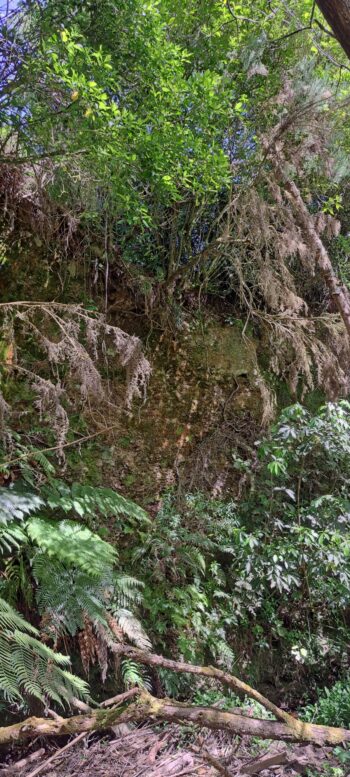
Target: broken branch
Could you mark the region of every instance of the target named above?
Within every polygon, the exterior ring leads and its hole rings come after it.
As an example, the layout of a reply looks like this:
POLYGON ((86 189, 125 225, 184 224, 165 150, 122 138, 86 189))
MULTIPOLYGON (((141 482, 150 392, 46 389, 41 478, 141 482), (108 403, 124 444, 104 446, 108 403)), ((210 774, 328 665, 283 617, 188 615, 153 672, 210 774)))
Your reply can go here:
POLYGON ((264 739, 279 740, 291 742, 309 742, 320 745, 334 746, 344 742, 350 742, 350 730, 305 723, 290 716, 292 722, 288 724, 277 721, 252 718, 226 711, 221 711, 212 707, 195 707, 168 699, 157 699, 144 690, 140 690, 136 701, 131 704, 104 710, 98 709, 85 714, 63 719, 51 719, 31 717, 19 723, 0 728, 0 744, 7 744, 36 737, 80 734, 96 730, 107 730, 117 724, 132 722, 142 722, 147 719, 166 721, 174 723, 188 723, 215 730, 224 730, 238 736, 252 736, 264 739))

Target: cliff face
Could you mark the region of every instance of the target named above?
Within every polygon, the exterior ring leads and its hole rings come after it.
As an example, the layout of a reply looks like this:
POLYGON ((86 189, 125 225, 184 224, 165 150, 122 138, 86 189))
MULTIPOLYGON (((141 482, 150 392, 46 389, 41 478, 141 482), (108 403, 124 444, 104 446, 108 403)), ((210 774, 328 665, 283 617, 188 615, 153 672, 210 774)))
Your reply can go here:
MULTIPOLYGON (((71 381, 68 412, 71 417, 71 429, 83 436, 110 428, 81 446, 68 448, 66 474, 71 479, 111 485, 145 505, 156 503, 165 489, 175 487, 185 491, 200 490, 218 496, 236 494, 239 474, 234 466, 233 453, 246 457, 259 433, 270 398, 258 366, 257 348, 261 346, 248 331, 244 333, 244 322, 232 317, 231 306, 220 312, 205 305, 202 312, 184 311, 181 328, 172 330, 150 321, 132 291, 119 279, 116 299, 110 295, 108 320, 130 334, 140 337, 153 368, 146 399, 134 402, 130 412, 125 409, 125 371, 116 364, 115 356, 106 351, 108 368, 103 358, 98 366, 109 385, 109 402, 101 406, 89 400, 82 408, 78 406, 80 388, 71 381)), ((91 310, 104 308, 105 300, 100 298, 101 289, 90 287, 80 272, 70 273, 71 262, 56 266, 34 233, 24 229, 21 219, 16 228, 16 237, 0 274, 0 299, 5 300, 53 300, 86 304, 91 310)), ((27 424, 36 424, 32 393, 16 384, 18 419, 18 432, 27 424)), ((46 377, 50 373, 34 341, 27 355, 46 377)), ((69 382, 69 375, 65 372, 64 380, 69 382)))
MULTIPOLYGON (((174 487, 188 491, 200 489, 216 496, 236 494, 238 474, 234 466, 233 454, 245 456, 251 451, 263 418, 266 387, 258 369, 256 345, 252 338, 242 335, 241 321, 225 324, 212 318, 206 322, 190 324, 176 339, 154 338, 149 350, 152 372, 146 400, 133 408, 129 415, 123 408, 121 376, 117 374, 112 382, 112 395, 121 397, 108 412, 108 424, 114 428, 108 440, 104 439, 104 446, 100 465, 101 475, 95 474, 96 479, 105 478, 114 486, 146 505, 156 502, 167 487, 174 487)), ((100 459, 96 456, 95 467, 100 459)))

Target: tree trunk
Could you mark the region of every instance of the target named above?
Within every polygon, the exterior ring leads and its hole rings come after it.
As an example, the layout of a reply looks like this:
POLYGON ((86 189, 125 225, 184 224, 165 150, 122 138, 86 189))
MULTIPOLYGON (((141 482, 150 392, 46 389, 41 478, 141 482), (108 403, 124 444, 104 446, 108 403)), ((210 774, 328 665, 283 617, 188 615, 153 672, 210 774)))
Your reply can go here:
POLYGON ((350 60, 350 0, 316 0, 317 4, 333 32, 338 41, 350 60))
POLYGON ((333 746, 350 741, 350 730, 321 726, 301 722, 292 718, 293 724, 289 725, 276 721, 257 719, 229 712, 221 711, 215 708, 194 707, 168 699, 157 699, 142 689, 136 702, 108 710, 98 710, 65 719, 58 716, 53 719, 31 717, 20 723, 0 728, 0 744, 8 744, 38 737, 68 735, 97 730, 106 730, 117 724, 147 720, 180 723, 189 723, 214 730, 224 730, 236 735, 258 737, 262 739, 281 740, 291 742, 308 742, 316 744, 333 746))
POLYGON ((177 723, 189 723, 214 730, 224 730, 240 736, 248 736, 292 742, 308 742, 320 745, 334 746, 343 743, 350 742, 350 730, 306 723, 297 719, 274 704, 256 690, 234 676, 214 667, 199 666, 171 660, 159 655, 146 652, 128 645, 119 644, 114 647, 114 652, 153 667, 161 666, 176 672, 184 672, 209 677, 232 689, 257 701, 274 714, 277 720, 263 720, 235 712, 226 712, 213 707, 199 707, 187 705, 171 699, 157 699, 145 690, 134 688, 104 703, 96 710, 88 710, 83 714, 66 718, 55 715, 53 719, 31 717, 20 723, 0 728, 0 745, 45 736, 73 735, 96 730, 106 730, 117 724, 132 722, 155 721, 159 720, 177 723), (101 709, 112 703, 116 705, 110 709, 101 709), (136 701, 128 702, 136 696, 136 701))

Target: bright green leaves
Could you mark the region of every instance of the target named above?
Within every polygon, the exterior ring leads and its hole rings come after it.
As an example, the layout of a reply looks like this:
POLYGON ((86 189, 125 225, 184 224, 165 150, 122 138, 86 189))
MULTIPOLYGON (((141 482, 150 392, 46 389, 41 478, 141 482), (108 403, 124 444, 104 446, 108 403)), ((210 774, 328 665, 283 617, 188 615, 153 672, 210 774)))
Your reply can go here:
POLYGON ((25 697, 32 696, 43 701, 50 699, 60 704, 64 701, 68 702, 73 696, 88 697, 88 688, 85 682, 68 671, 70 664, 69 657, 55 652, 49 647, 38 640, 39 632, 8 604, 2 597, 0 603, 0 689, 6 699, 12 701, 21 700, 25 697))
POLYGON ((76 129, 83 131, 84 125, 79 126, 78 118, 88 118, 93 122, 103 118, 108 121, 117 119, 120 114, 117 105, 105 90, 116 96, 117 90, 116 78, 111 73, 111 54, 105 54, 101 46, 96 50, 89 48, 82 34, 76 28, 63 30, 59 35, 54 35, 43 44, 43 59, 38 66, 44 70, 49 87, 61 89, 61 109, 68 110, 71 103, 77 102, 76 129))
POLYGON ((348 642, 348 629, 344 625, 344 614, 349 606, 350 590, 349 474, 350 470, 350 406, 347 401, 323 405, 315 415, 299 404, 285 409, 265 440, 257 444, 258 458, 243 461, 236 455, 237 470, 241 474, 242 494, 237 503, 219 502, 198 494, 185 496, 180 507, 171 496, 166 496, 149 531, 141 534, 134 555, 135 568, 141 571, 146 583, 144 606, 148 615, 149 627, 165 647, 170 623, 175 629, 179 650, 191 660, 202 660, 205 649, 216 658, 216 646, 222 641, 218 655, 225 651, 224 645, 236 647, 243 635, 250 640, 253 635, 257 650, 269 648, 272 638, 289 664, 304 656, 303 664, 318 673, 320 657, 327 663, 320 636, 327 641, 330 661, 336 658, 342 638, 348 642))
POLYGON ((286 474, 286 466, 282 450, 278 454, 275 450, 272 455, 271 460, 267 465, 267 468, 270 473, 275 476, 286 474))
POLYGON ((122 530, 136 522, 149 523, 148 515, 136 504, 108 488, 97 488, 75 484, 69 486, 61 481, 51 481, 50 485, 43 487, 40 496, 28 493, 24 494, 14 490, 4 489, 0 490, 0 550, 7 555, 12 549, 28 544, 28 539, 33 542, 50 557, 54 557, 62 563, 81 569, 92 575, 100 575, 104 568, 113 567, 117 557, 115 549, 87 527, 73 520, 59 520, 59 516, 66 513, 95 522, 97 516, 118 518, 122 530), (25 519, 31 513, 36 512, 46 508, 46 514, 25 519))
MULTIPOLYGON (((267 460, 267 468, 274 475, 285 474, 291 479, 298 476, 298 470, 303 478, 303 467, 311 467, 317 470, 332 473, 332 481, 336 480, 340 485, 346 482, 346 473, 350 463, 350 405, 345 399, 337 403, 330 403, 320 408, 318 414, 313 416, 303 407, 298 404, 285 409, 282 413, 278 424, 272 429, 271 438, 261 445, 259 449, 259 455, 267 460)), ((308 489, 307 476, 305 476, 308 489)))
POLYGON ((100 574, 103 568, 113 565, 116 559, 116 552, 112 546, 93 533, 86 527, 73 521, 65 520, 59 522, 38 517, 28 519, 27 526, 27 531, 30 538, 35 543, 50 556, 54 557, 68 565, 75 566, 90 573, 91 575, 100 574))
MULTIPOLYGON (((43 36, 41 49, 24 64, 28 78, 34 74, 38 88, 23 88, 23 100, 28 106, 23 131, 23 142, 53 149, 63 147, 62 166, 66 164, 64 154, 80 154, 74 163, 77 176, 87 174, 106 188, 116 213, 122 214, 128 223, 150 227, 159 204, 166 206, 194 193, 198 203, 210 198, 229 184, 229 164, 222 148, 222 137, 228 122, 232 85, 225 80, 221 67, 197 68, 187 46, 171 39, 168 33, 167 19, 155 1, 146 5, 139 0, 123 3, 116 14, 111 0, 102 0, 99 10, 99 18, 92 21, 94 14, 88 8, 77 15, 74 27, 67 24, 57 33, 48 37, 43 36)), ((48 26, 51 11, 49 7, 34 23, 48 26)), ((207 13, 207 34, 212 34, 207 13)))
POLYGON ((126 520, 148 522, 149 520, 146 512, 135 503, 127 499, 111 489, 106 487, 93 487, 88 485, 74 484, 71 487, 62 481, 51 481, 50 485, 43 488, 42 493, 46 498, 48 507, 52 510, 58 508, 62 510, 66 513, 71 512, 75 512, 78 516, 87 519, 94 519, 98 513, 103 517, 123 515, 126 520))

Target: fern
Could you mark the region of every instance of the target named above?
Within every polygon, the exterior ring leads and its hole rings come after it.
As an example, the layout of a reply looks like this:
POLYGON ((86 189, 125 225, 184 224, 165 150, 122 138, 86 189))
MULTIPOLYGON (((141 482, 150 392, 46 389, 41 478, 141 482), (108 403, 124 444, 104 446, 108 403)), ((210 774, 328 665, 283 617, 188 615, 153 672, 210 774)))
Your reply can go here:
POLYGON ((0 584, 3 597, 11 604, 15 606, 20 596, 29 610, 31 609, 33 598, 33 588, 29 565, 22 554, 18 554, 6 560, 4 568, 4 574, 0 584))
POLYGON ((70 660, 67 656, 57 653, 37 639, 38 631, 30 624, 4 600, 0 598, 0 688, 7 700, 23 700, 25 696, 32 696, 41 700, 51 699, 58 703, 69 702, 73 696, 88 697, 88 688, 85 682, 68 671, 70 660))
POLYGON ((64 564, 77 567, 87 572, 91 575, 100 575, 102 570, 113 565, 117 555, 113 547, 83 525, 70 520, 56 521, 47 519, 43 517, 34 517, 27 520, 26 526, 29 537, 50 557, 56 558, 64 564))
POLYGON ((15 549, 19 549, 20 545, 24 543, 26 539, 26 535, 22 528, 16 525, 9 526, 5 526, 0 524, 0 554, 11 553, 15 549))
POLYGON ((135 645, 141 649, 148 651, 152 648, 151 642, 148 636, 144 630, 140 622, 130 610, 122 608, 115 610, 114 614, 120 627, 124 633, 135 645))
POLYGON ((59 560, 53 560, 49 562, 45 553, 40 552, 34 557, 32 567, 33 576, 37 585, 36 596, 39 612, 44 618, 45 628, 47 632, 54 640, 66 633, 75 636, 78 631, 84 627, 84 620, 87 618, 94 623, 100 623, 107 628, 106 608, 114 590, 113 573, 99 578, 95 576, 90 576, 83 570, 67 568, 59 560))
POLYGON ((96 517, 97 512, 105 517, 122 515, 133 520, 145 522, 149 522, 149 518, 144 510, 132 501, 125 498, 111 489, 103 487, 95 487, 87 485, 74 484, 69 486, 61 481, 55 480, 51 480, 50 484, 42 489, 42 493, 46 499, 47 506, 53 510, 61 509, 65 512, 75 512, 79 517, 87 519, 96 517))
POLYGON ((150 522, 147 514, 140 506, 109 488, 77 484, 68 485, 62 481, 51 478, 49 482, 41 488, 40 495, 29 492, 24 492, 19 484, 12 488, 0 488, 0 523, 6 524, 13 519, 22 519, 26 516, 45 507, 57 514, 57 510, 67 513, 72 513, 87 519, 96 517, 96 512, 105 517, 123 515, 129 519, 140 522, 150 522))
POLYGON ((18 489, 0 488, 0 524, 6 525, 16 519, 21 521, 28 515, 39 509, 44 503, 42 497, 35 494, 27 493, 21 493, 18 489))
POLYGON ((142 595, 141 591, 144 587, 144 583, 136 579, 136 578, 124 575, 117 575, 115 579, 115 597, 118 607, 123 608, 128 607, 133 604, 140 604, 142 600, 142 595))
MULTIPOLYGON (((74 518, 78 515, 87 519, 95 517, 97 512, 106 516, 123 514, 132 520, 149 520, 143 510, 109 489, 75 485, 69 486, 59 481, 53 481, 43 488, 39 497, 34 494, 24 495, 19 489, 3 490, 3 509, 7 522, 0 526, 0 548, 8 553, 24 548, 5 563, 6 574, 1 584, 2 594, 14 604, 21 597, 30 607, 34 594, 41 620, 42 637, 53 641, 54 646, 67 635, 78 638, 84 669, 88 671, 89 663, 97 658, 103 678, 107 675, 108 649, 114 650, 115 640, 121 637, 108 625, 111 614, 117 629, 139 647, 149 650, 152 644, 132 609, 141 603, 142 583, 131 576, 116 574, 114 567, 118 554, 112 546, 74 518), (63 518, 64 513, 71 514, 73 519, 63 518)), ((20 685, 24 692, 39 696, 44 686, 44 680, 38 681, 39 675, 43 677, 44 665, 35 670, 35 680, 30 680, 32 663, 22 653, 30 648, 29 642, 18 636, 16 667, 20 685)), ((4 663, 2 682, 8 677, 7 693, 10 699, 15 695, 13 682, 4 663)), ((59 692, 52 679, 50 687, 51 698, 64 697, 64 689, 59 692)), ((37 652, 42 662, 48 657, 37 652)), ((37 631, 31 635, 36 639, 37 631)))
POLYGON ((217 663, 225 669, 231 671, 235 661, 235 655, 232 649, 224 639, 219 639, 216 643, 215 648, 215 652, 217 660, 217 663))
POLYGON ((89 664, 97 657, 100 666, 102 679, 106 676, 108 650, 113 650, 116 639, 126 637, 139 647, 147 650, 151 649, 151 644, 140 622, 130 609, 126 609, 125 604, 131 606, 138 603, 141 597, 140 589, 143 584, 128 576, 117 576, 111 568, 99 576, 92 576, 81 570, 65 566, 58 559, 48 560, 46 554, 40 550, 33 558, 32 572, 36 585, 36 598, 39 611, 42 617, 42 630, 46 637, 52 639, 56 645, 58 639, 68 633, 71 637, 78 636, 84 669, 88 672, 89 664), (120 635, 111 629, 109 623, 109 613, 113 616, 120 635), (121 601, 125 607, 120 607, 121 601))
POLYGON ((75 484, 69 486, 57 480, 53 480, 42 489, 40 495, 29 493, 23 493, 18 485, 12 489, 0 488, 0 552, 11 553, 14 548, 18 548, 27 541, 26 535, 50 556, 57 558, 65 564, 78 567, 90 574, 100 575, 102 568, 112 566, 117 558, 116 550, 87 527, 73 520, 57 520, 56 515, 59 510, 61 514, 71 513, 73 518, 78 515, 87 519, 96 517, 97 512, 105 516, 124 514, 129 520, 148 521, 146 513, 137 505, 108 488, 97 488, 75 484), (48 514, 42 513, 38 515, 38 511, 46 508, 48 514), (22 522, 27 518, 25 525, 20 527, 18 522, 22 522), (55 518, 49 515, 55 512, 55 518), (37 514, 28 518, 31 513, 37 514))
POLYGON ((123 682, 126 688, 129 688, 137 686, 151 690, 151 684, 148 676, 145 671, 143 667, 136 663, 128 659, 121 662, 121 671, 123 682))

